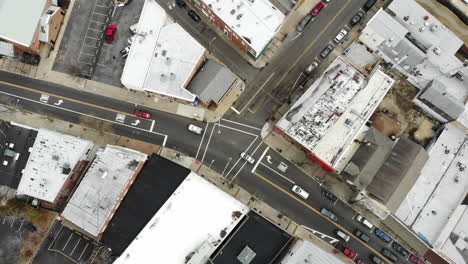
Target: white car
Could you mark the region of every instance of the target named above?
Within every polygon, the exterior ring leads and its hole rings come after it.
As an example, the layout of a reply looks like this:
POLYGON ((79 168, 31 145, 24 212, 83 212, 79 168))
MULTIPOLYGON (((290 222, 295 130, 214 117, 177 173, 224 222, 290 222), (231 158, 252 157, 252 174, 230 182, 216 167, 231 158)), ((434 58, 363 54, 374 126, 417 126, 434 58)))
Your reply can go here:
POLYGON ((340 43, 343 38, 345 37, 348 32, 344 29, 342 29, 335 38, 334 41, 336 43, 340 43))
POLYGON ((338 237, 339 237, 346 242, 349 242, 350 238, 350 236, 345 233, 344 232, 340 230, 336 230, 335 232, 338 237))
POLYGON ((240 155, 241 158, 245 160, 249 163, 251 164, 255 163, 255 159, 246 153, 244 152, 243 151, 240 155))
POLYGON ((200 135, 201 133, 202 135, 203 129, 199 127, 192 124, 191 123, 188 127, 188 130, 192 132, 200 135))
POLYGON ((309 193, 307 192, 297 185, 295 185, 292 187, 292 191, 299 196, 304 199, 307 199, 309 197, 309 193))

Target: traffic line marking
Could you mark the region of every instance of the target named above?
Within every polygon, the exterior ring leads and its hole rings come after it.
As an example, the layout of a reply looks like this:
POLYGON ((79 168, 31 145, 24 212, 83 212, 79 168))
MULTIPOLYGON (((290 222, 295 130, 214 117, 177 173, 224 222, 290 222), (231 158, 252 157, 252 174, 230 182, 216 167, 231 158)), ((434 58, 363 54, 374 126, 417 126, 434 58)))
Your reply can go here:
POLYGON ((269 149, 269 146, 266 148, 265 149, 261 156, 258 160, 254 167, 253 168, 251 172, 253 172, 251 173, 255 172, 256 169, 265 155, 269 149))

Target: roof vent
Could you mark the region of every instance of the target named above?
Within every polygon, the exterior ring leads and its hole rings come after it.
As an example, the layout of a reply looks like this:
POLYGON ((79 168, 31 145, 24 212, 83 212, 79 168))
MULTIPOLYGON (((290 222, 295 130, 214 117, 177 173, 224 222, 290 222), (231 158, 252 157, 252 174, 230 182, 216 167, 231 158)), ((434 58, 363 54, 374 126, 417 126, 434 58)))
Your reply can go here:
POLYGON ((170 57, 166 57, 165 65, 166 64, 167 65, 171 65, 172 59, 170 57))
POLYGON ((434 25, 430 27, 430 31, 434 32, 438 31, 438 26, 436 25, 434 25))
POLYGON ((236 17, 237 20, 240 20, 242 18, 243 14, 238 14, 236 17))
POLYGON ((161 74, 160 76, 160 80, 161 82, 165 82, 167 80, 167 76, 165 74, 161 74))
POLYGON ((230 12, 231 15, 234 15, 236 11, 234 10, 236 9, 232 9, 230 12))
POLYGON ((404 21, 408 21, 409 20, 409 16, 404 16, 403 19, 404 21))
POLYGON ((176 77, 175 73, 173 73, 171 72, 169 76, 169 80, 172 81, 173 81, 177 78, 176 77))
POLYGON ((430 23, 426 21, 425 23, 424 21, 424 24, 427 28, 430 24, 430 23))
POLYGON ((419 32, 423 32, 425 29, 426 28, 423 27, 419 28, 419 32))
POLYGON ((53 155, 52 156, 52 160, 57 161, 61 158, 57 155, 55 154, 53 155))

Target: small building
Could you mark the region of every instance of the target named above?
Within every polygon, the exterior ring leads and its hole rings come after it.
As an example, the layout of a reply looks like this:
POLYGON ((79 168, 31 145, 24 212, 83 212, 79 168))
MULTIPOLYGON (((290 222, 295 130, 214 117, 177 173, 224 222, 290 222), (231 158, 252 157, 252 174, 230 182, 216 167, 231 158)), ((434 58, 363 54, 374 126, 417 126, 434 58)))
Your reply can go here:
POLYGON ((276 33, 278 32, 285 18, 284 14, 278 9, 268 0, 258 0, 254 1, 248 0, 233 0, 229 1, 209 0, 189 0, 198 10, 210 20, 213 25, 221 30, 227 39, 233 42, 242 52, 246 53, 254 59, 258 59, 263 53, 271 42, 276 33))
MULTIPOLYGON (((236 227, 248 212, 249 208, 241 203, 201 177, 191 172, 168 198, 139 234, 114 263, 119 264, 147 263, 149 259, 156 263, 204 263, 216 249, 236 227)), ((170 175, 161 175, 162 178, 170 175)))
POLYGON ((148 157, 144 154, 135 150, 112 145, 108 145, 103 149, 98 150, 96 156, 78 187, 69 201, 62 213, 62 217, 92 236, 97 237, 103 233, 113 216, 123 198, 133 183, 148 157))
POLYGON ((328 264, 344 264, 345 262, 341 260, 333 254, 326 251, 317 245, 309 241, 303 240, 296 240, 292 246, 284 256, 282 260, 278 264, 309 264, 313 263, 328 264))
POLYGON ((86 168, 93 153, 94 143, 87 140, 45 129, 39 129, 36 139, 33 145, 29 150, 30 154, 23 172, 17 191, 17 195, 25 195, 36 198, 41 201, 41 206, 50 208, 59 209, 63 207, 66 200, 69 196, 86 168))
POLYGON ((0 119, 0 159, 1 163, 0 168, 0 194, 9 198, 14 197, 20 181, 22 174, 30 155, 30 151, 32 148, 36 138, 38 131, 35 129, 11 122, 6 122, 0 119))
POLYGON ((368 129, 366 123, 393 84, 394 80, 376 68, 368 80, 352 66, 342 59, 338 57, 310 87, 282 118, 278 122, 276 126, 286 138, 302 147, 312 161, 317 162, 324 170, 340 172, 359 145, 355 140, 361 137, 368 129))
POLYGON ((421 91, 412 99, 420 108, 441 122, 456 120, 464 111, 468 96, 468 60, 464 42, 414 0, 394 0, 384 9, 380 9, 368 22, 359 38, 362 42, 396 69, 406 76, 409 82, 421 91))
POLYGON ((18 56, 24 52, 38 55, 40 52, 41 44, 48 43, 54 45, 60 29, 64 16, 64 12, 57 4, 55 0, 27 0, 23 1, 11 0, 2 0, 0 7, 0 55, 11 56, 18 56))
POLYGON ((367 132, 358 149, 350 160, 341 174, 346 180, 360 191, 366 193, 385 207, 388 211, 393 212, 398 208, 418 178, 421 170, 429 157, 424 148, 408 139, 404 138, 399 138, 394 141, 385 136, 372 126, 367 132))

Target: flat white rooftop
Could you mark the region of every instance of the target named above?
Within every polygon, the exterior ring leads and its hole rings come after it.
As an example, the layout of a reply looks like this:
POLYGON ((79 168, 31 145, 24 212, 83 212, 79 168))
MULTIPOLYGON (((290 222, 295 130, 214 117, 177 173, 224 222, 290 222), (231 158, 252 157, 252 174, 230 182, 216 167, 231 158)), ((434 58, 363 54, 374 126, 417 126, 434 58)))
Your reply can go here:
POLYGON ((438 238, 439 234, 457 207, 466 196, 468 189, 468 147, 468 136, 456 127, 451 124, 447 124, 444 130, 429 151, 429 159, 424 166, 418 179, 400 206, 395 213, 397 217, 416 232, 421 234, 425 237, 432 243, 438 238))
POLYGON ((323 161, 335 168, 344 160, 350 146, 358 135, 364 129, 365 124, 394 82, 391 78, 379 70, 376 70, 368 81, 353 67, 347 63, 339 56, 324 72, 282 118, 276 125, 289 136, 314 154, 323 161))
POLYGON ((279 10, 268 0, 231 0, 227 1, 211 0, 203 0, 211 9, 219 17, 251 46, 255 51, 258 57, 280 28, 285 17, 283 13, 279 10))
POLYGON ((313 263, 328 264, 343 264, 345 263, 330 252, 325 251, 325 250, 309 241, 301 240, 295 243, 294 245, 285 256, 278 264, 309 264, 313 263))
POLYGON ((127 88, 136 90, 156 93, 186 101, 193 102, 196 96, 185 89, 187 86, 197 65, 203 58, 205 49, 179 25, 170 19, 163 8, 158 5, 156 1, 146 0, 137 27, 137 32, 131 46, 130 52, 127 58, 121 78, 122 84, 127 88))
POLYGON ((35 141, 30 155, 17 190, 17 194, 31 196, 49 202, 54 202, 61 189, 75 166, 81 160, 86 160, 87 156, 93 147, 93 142, 83 139, 53 131, 43 129, 39 129, 37 137, 35 141))
POLYGON ((120 257, 113 263, 118 264, 136 264, 147 263, 149 259, 154 263, 203 263, 222 242, 249 210, 249 208, 230 196, 199 176, 192 172, 187 177, 155 215, 120 257), (193 262, 186 262, 189 255, 193 262), (195 258, 200 262, 194 262, 195 258))
POLYGON ((92 235, 97 236, 105 230, 106 224, 112 217, 115 210, 125 195, 134 179, 135 175, 147 159, 146 155, 137 151, 113 145, 107 145, 105 149, 101 149, 97 152, 94 160, 80 184, 61 215, 66 219, 72 222, 92 235))

